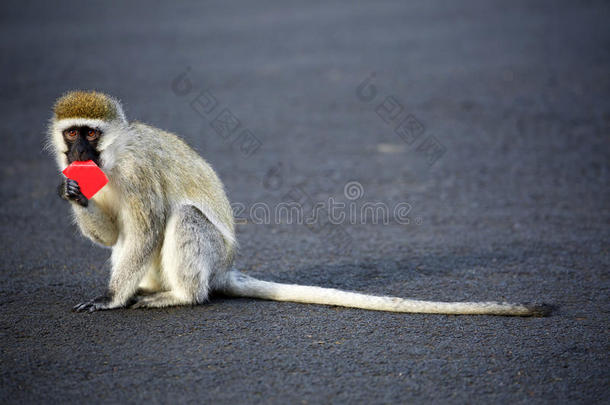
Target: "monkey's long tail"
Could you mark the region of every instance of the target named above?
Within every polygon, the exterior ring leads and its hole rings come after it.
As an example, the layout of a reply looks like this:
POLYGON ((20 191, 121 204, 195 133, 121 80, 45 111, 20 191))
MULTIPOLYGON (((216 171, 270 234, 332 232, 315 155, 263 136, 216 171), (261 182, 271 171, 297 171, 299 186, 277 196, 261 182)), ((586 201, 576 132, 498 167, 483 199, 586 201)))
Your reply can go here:
POLYGON ((435 302, 384 296, 376 296, 321 287, 278 283, 260 280, 246 275, 236 270, 231 270, 227 275, 223 292, 232 296, 264 299, 269 300, 348 307, 370 310, 411 313, 443 314, 460 315, 492 315, 515 316, 545 316, 550 313, 551 307, 543 304, 521 304, 490 302, 435 302))

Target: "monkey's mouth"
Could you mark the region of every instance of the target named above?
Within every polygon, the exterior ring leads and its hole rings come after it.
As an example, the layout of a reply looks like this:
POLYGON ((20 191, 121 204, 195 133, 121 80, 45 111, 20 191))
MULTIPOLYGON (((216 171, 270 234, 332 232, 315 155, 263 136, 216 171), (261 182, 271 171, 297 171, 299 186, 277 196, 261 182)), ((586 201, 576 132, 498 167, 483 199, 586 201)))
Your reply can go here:
POLYGON ((98 166, 100 166, 99 157, 100 156, 93 156, 87 155, 75 157, 70 155, 69 151, 66 155, 68 163, 69 164, 73 163, 74 162, 81 162, 92 161, 98 166))

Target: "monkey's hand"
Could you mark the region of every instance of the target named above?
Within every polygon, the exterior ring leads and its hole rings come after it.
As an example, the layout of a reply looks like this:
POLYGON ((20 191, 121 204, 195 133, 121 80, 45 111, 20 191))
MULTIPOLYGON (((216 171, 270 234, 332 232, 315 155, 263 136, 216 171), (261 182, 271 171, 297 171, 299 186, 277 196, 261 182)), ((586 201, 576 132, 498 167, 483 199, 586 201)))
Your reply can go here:
POLYGON ((118 308, 118 306, 112 304, 112 299, 109 295, 104 295, 83 303, 81 303, 73 307, 73 311, 78 312, 89 312, 89 313, 101 310, 106 310, 111 309, 118 308))
POLYGON ((77 182, 74 180, 67 178, 59 185, 58 190, 60 197, 66 200, 70 201, 74 201, 83 207, 88 207, 88 199, 83 195, 77 182))

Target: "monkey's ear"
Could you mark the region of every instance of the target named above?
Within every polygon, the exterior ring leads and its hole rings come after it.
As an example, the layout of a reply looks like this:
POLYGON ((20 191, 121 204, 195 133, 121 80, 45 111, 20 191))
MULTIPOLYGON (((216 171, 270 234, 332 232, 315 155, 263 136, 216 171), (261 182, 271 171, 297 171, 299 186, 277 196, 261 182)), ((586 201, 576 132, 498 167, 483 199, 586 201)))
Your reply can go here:
POLYGON ((113 103, 117 113, 117 115, 116 119, 120 121, 125 124, 127 124, 127 120, 122 103, 118 99, 113 97, 109 97, 112 103, 113 103))

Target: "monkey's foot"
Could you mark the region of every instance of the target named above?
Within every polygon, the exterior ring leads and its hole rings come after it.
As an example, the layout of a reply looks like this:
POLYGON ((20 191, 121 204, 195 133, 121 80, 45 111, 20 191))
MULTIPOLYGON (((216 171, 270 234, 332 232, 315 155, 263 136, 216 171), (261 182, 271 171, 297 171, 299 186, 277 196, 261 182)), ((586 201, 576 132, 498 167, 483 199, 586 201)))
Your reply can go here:
POLYGON ((78 312, 84 312, 86 311, 90 313, 101 310, 105 310, 115 308, 114 306, 111 306, 111 298, 107 296, 101 296, 86 302, 81 303, 73 307, 73 311, 78 312))
POLYGON ((164 292, 160 292, 149 295, 143 296, 138 296, 134 297, 134 302, 129 308, 156 308, 180 305, 185 305, 192 304, 190 301, 180 298, 170 291, 166 291, 164 292))

